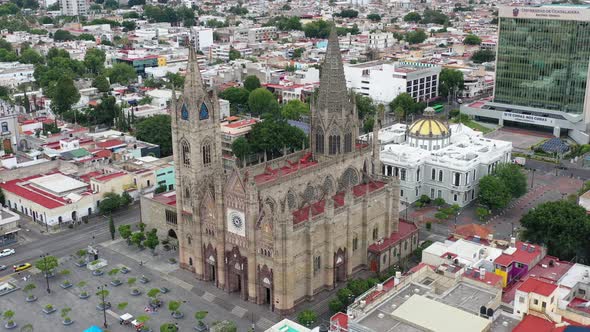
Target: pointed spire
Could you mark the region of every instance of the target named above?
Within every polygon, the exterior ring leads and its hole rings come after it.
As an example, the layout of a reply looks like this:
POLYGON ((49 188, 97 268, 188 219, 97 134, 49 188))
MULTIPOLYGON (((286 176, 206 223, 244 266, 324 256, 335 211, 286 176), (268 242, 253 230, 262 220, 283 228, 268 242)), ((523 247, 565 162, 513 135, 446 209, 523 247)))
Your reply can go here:
POLYGON ((183 95, 187 97, 201 97, 205 94, 205 90, 203 86, 202 79, 200 71, 198 64, 196 51, 195 51, 193 46, 189 43, 189 55, 183 95))
POLYGON ((351 105, 348 100, 348 95, 341 54, 335 25, 332 25, 328 40, 325 59, 322 65, 321 71, 319 93, 317 104, 317 111, 340 112, 344 109, 351 110, 351 105))

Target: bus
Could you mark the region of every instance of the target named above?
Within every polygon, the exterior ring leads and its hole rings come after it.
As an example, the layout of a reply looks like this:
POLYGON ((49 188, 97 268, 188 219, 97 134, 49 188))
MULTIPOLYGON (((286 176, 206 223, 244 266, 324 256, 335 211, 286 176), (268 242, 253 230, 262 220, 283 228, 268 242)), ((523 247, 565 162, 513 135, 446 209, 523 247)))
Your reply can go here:
POLYGON ((436 104, 431 107, 435 110, 435 113, 439 113, 444 111, 444 105, 442 104, 436 104))

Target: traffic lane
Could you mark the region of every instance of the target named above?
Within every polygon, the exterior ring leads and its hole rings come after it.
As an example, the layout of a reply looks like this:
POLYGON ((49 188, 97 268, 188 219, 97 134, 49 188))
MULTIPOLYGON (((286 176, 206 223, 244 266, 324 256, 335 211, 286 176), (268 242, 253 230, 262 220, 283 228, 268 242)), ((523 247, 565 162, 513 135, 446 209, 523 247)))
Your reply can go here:
POLYGON ((525 165, 526 169, 527 168, 538 170, 546 172, 557 172, 558 176, 571 176, 585 180, 590 179, 590 170, 570 167, 567 166, 567 164, 561 165, 529 159, 527 159, 525 165))
MULTIPOLYGON (((28 262, 32 264, 43 254, 49 254, 58 258, 72 254, 76 251, 93 243, 93 236, 96 243, 107 241, 111 238, 106 217, 100 217, 105 220, 97 221, 89 226, 84 226, 80 229, 69 229, 60 233, 37 242, 31 242, 14 246, 16 253, 10 256, 0 258, 0 265, 6 265, 8 269, 0 272, 0 277, 7 275, 12 271, 12 266, 28 262)), ((137 208, 129 209, 127 213, 114 220, 116 224, 128 224, 135 225, 138 221, 137 208)))

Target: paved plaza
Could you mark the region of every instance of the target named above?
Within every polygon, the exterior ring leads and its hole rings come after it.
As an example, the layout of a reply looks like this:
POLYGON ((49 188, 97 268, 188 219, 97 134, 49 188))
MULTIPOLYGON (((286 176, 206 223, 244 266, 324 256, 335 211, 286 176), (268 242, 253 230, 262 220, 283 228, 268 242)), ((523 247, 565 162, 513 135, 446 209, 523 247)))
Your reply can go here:
POLYGON ((486 138, 495 139, 512 142, 514 150, 525 150, 530 151, 530 147, 540 142, 545 139, 553 137, 551 133, 547 133, 536 131, 532 131, 524 129, 518 128, 503 127, 493 132, 486 134, 486 138))
POLYGON ((100 300, 96 294, 98 286, 106 284, 109 294, 104 301, 112 303, 112 307, 107 313, 108 331, 133 331, 132 327, 119 325, 118 317, 127 312, 135 316, 146 315, 150 317, 147 323, 154 331, 158 331, 160 325, 167 322, 178 323, 181 331, 191 331, 197 322, 193 316, 196 311, 204 310, 210 312, 205 320, 208 324, 220 320, 230 320, 236 323, 239 331, 247 331, 254 321, 257 331, 264 331, 281 318, 264 308, 254 304, 245 302, 206 283, 195 280, 190 273, 179 269, 177 264, 168 263, 168 258, 177 256, 177 252, 157 250, 159 256, 153 256, 149 250, 140 250, 133 246, 128 246, 124 240, 106 241, 98 246, 100 257, 109 261, 102 276, 93 276, 91 271, 85 267, 81 268, 73 264, 78 260, 73 256, 60 257, 60 265, 57 270, 68 269, 71 273, 67 276, 58 275, 50 279, 51 294, 47 294, 45 280, 40 272, 34 268, 17 275, 12 275, 12 282, 23 288, 26 284, 33 282, 38 287, 31 292, 39 298, 30 304, 25 301, 26 294, 21 290, 0 297, 0 313, 10 309, 15 312, 14 321, 21 326, 31 322, 37 331, 80 331, 92 325, 103 326, 103 312, 95 308, 100 300), (167 287, 171 292, 159 296, 165 305, 156 312, 146 312, 148 301, 146 294, 151 288, 167 287), (113 278, 106 273, 112 269, 127 266, 131 271, 125 275, 120 273, 115 277, 123 281, 122 285, 115 287, 109 283, 113 278), (173 319, 166 305, 173 300, 182 302, 180 309, 186 316, 182 319, 173 319), (59 312, 66 307, 73 309, 68 315, 75 321, 73 325, 65 327, 59 312), (48 315, 41 311, 46 304, 52 304, 58 311, 48 315), (74 286, 68 289, 62 289, 59 285, 67 278, 74 286), (87 300, 77 297, 83 289, 92 295, 87 300), (131 288, 138 288, 142 293, 138 296, 130 296, 131 288), (141 276, 146 276, 150 281, 144 285, 138 281, 141 276), (127 283, 128 278, 137 278, 135 285, 131 287, 127 283), (116 307, 122 302, 128 302, 127 308, 121 310, 116 307), (88 284, 82 288, 76 286, 82 280, 88 284), (31 274, 30 279, 26 282, 21 278, 31 274))

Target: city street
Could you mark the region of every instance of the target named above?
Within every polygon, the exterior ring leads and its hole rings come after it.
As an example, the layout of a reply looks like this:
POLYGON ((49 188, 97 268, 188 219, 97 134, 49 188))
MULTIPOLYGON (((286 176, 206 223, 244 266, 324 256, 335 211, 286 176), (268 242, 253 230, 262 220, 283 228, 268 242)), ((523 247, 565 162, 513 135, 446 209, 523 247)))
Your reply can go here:
MULTIPOLYGON (((65 229, 56 234, 40 233, 43 228, 39 225, 34 223, 27 218, 21 216, 21 235, 25 238, 23 243, 8 246, 15 249, 16 253, 10 256, 0 258, 0 264, 8 266, 10 268, 0 272, 0 279, 12 273, 11 266, 27 262, 32 264, 43 254, 49 254, 57 257, 61 257, 72 253, 73 251, 85 248, 92 243, 94 236, 94 241, 98 243, 109 240, 110 236, 108 225, 108 218, 101 216, 96 216, 90 219, 89 224, 82 224, 73 229, 65 229), (25 229, 31 229, 27 233, 25 229)), ((134 204, 123 210, 114 213, 113 217, 116 227, 120 224, 134 224, 138 222, 140 217, 140 213, 139 204, 134 204)))

